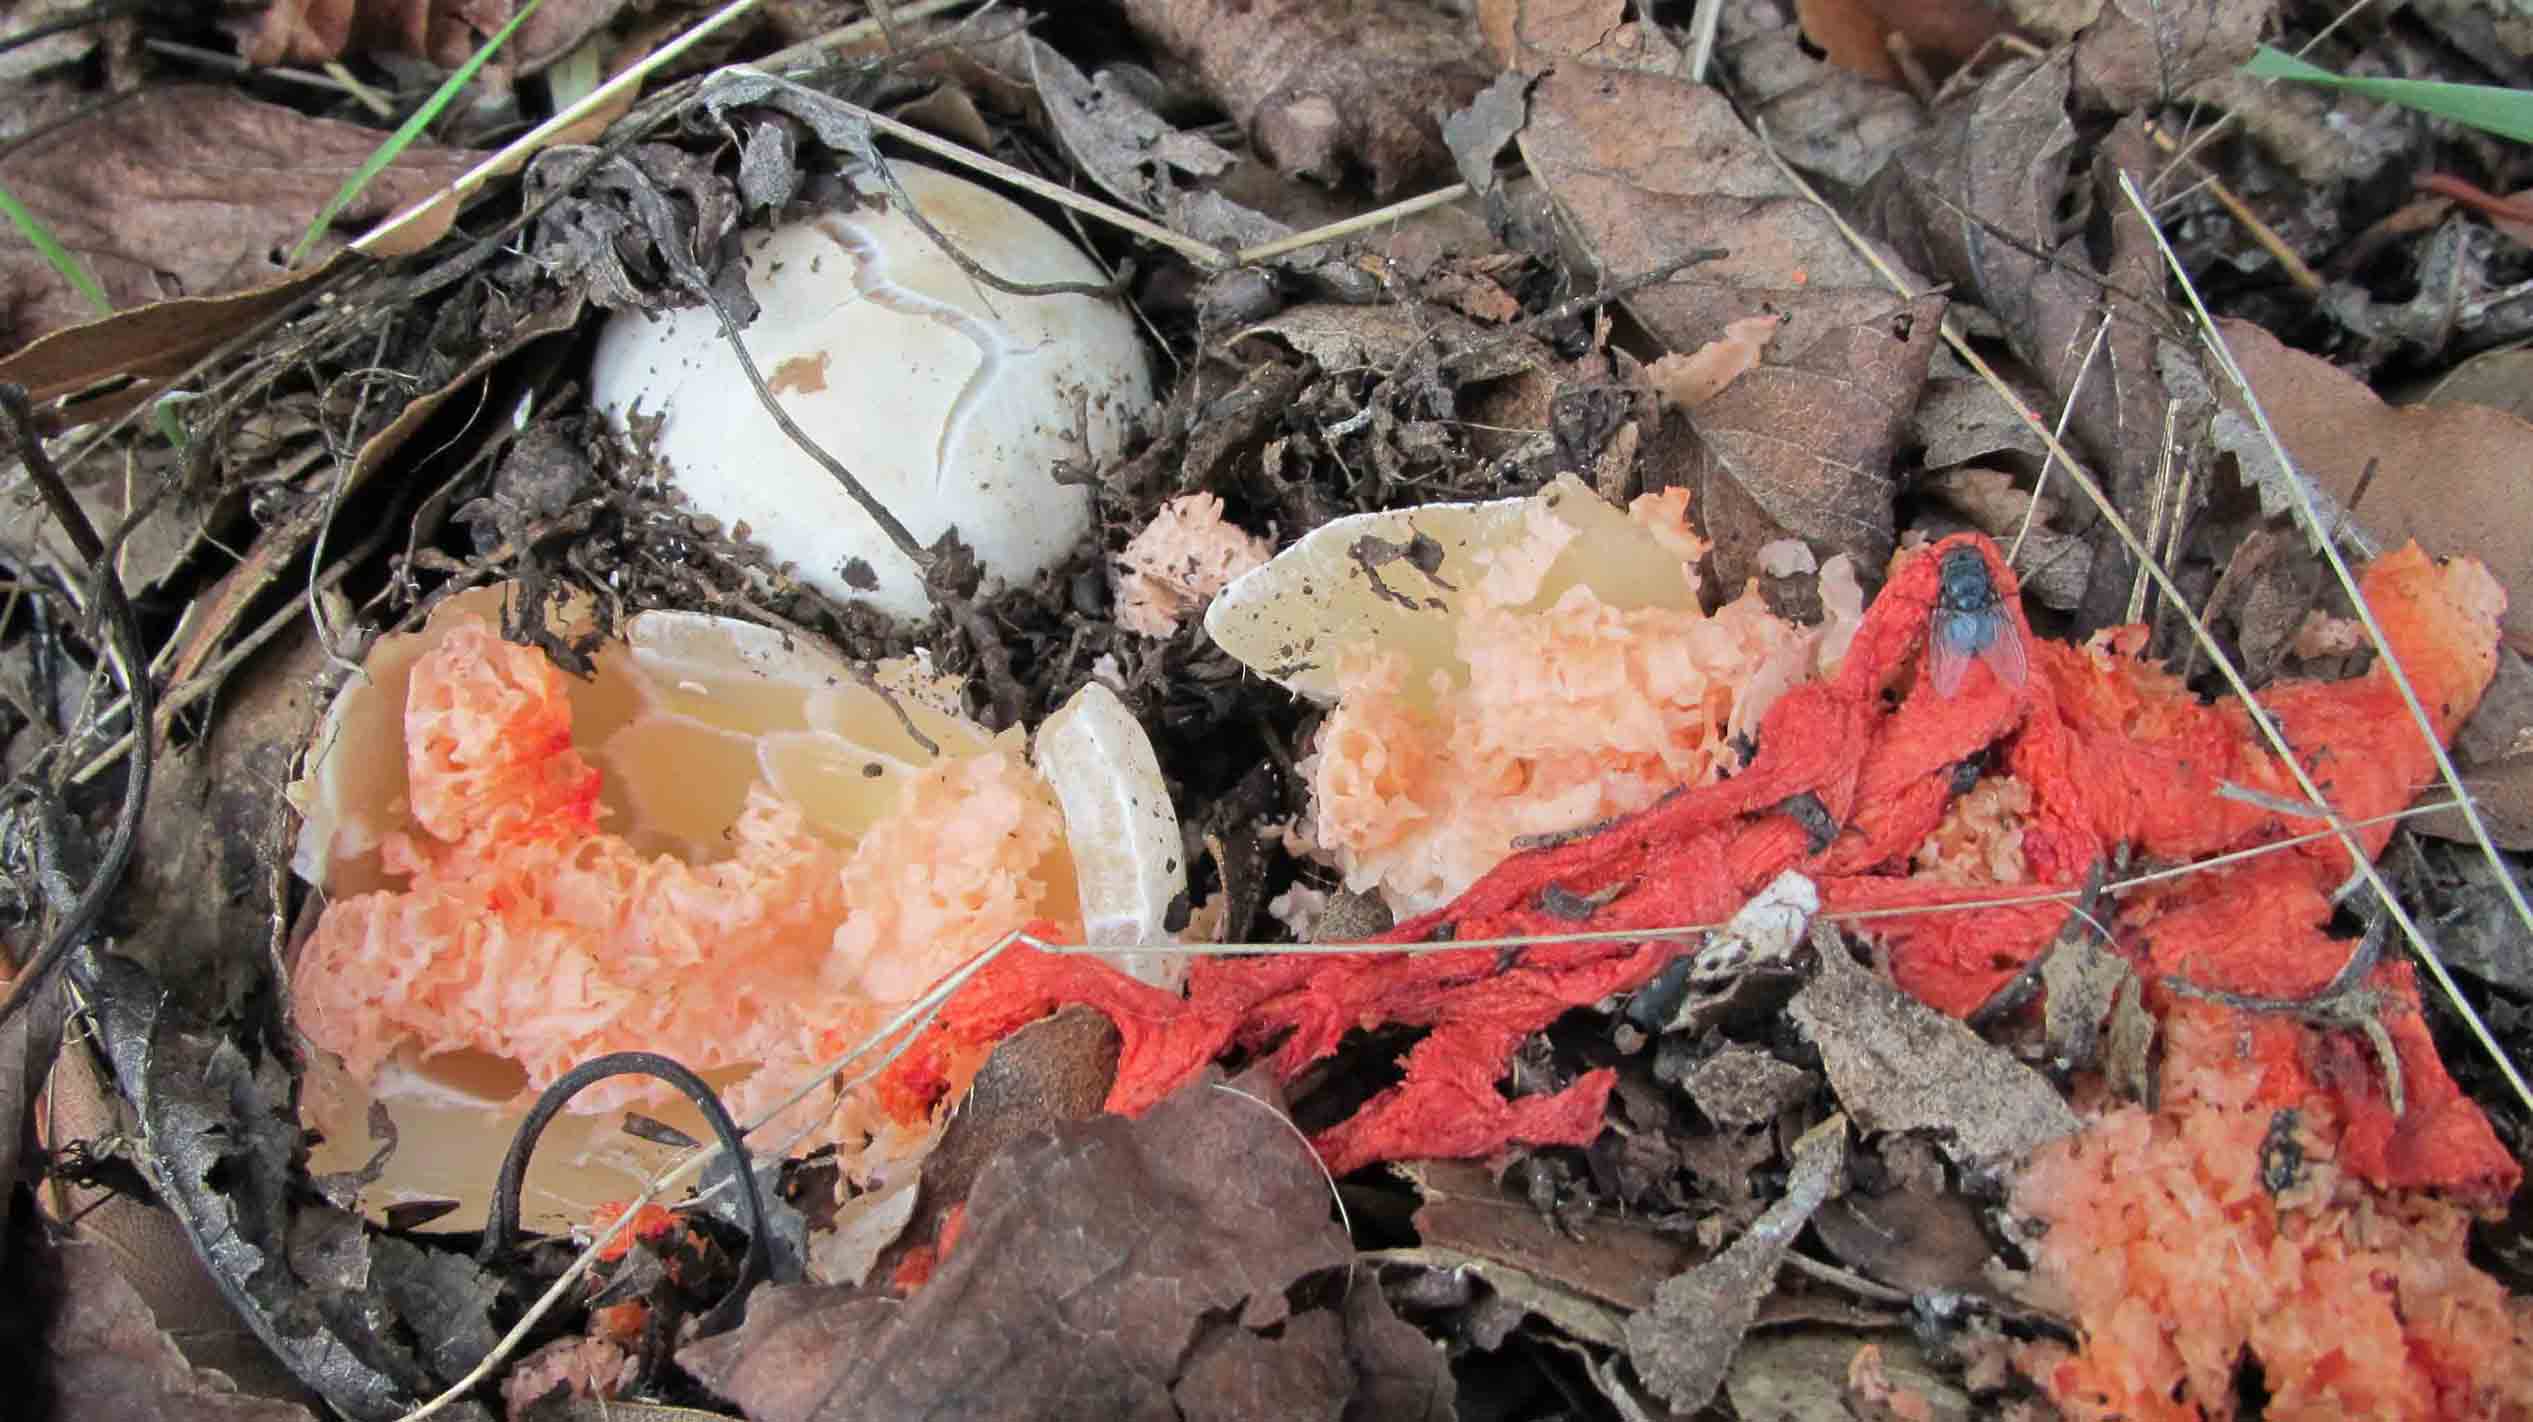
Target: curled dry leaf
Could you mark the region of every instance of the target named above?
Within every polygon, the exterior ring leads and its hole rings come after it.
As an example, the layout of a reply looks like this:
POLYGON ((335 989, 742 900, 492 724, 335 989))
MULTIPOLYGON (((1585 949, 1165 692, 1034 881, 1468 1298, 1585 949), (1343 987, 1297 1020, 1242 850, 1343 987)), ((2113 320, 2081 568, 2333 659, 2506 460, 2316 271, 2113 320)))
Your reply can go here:
MULTIPOLYGON (((522 8, 512 0, 272 0, 259 10, 226 23, 248 64, 317 63, 349 56, 414 58, 446 70, 460 66, 522 8)), ((626 0, 546 0, 511 37, 493 63, 509 73, 530 72, 559 57, 621 10, 626 0)))
MULTIPOLYGON (((382 140, 375 129, 311 117, 216 86, 161 87, 27 143, 0 161, 0 181, 45 222, 120 308, 240 290, 280 277, 310 221, 382 140)), ((91 319, 96 313, 40 255, 24 243, 0 243, 0 348, 14 349, 49 331, 91 319)), ((338 218, 338 228, 354 228, 400 209, 455 178, 473 158, 462 150, 415 144, 370 182, 338 218)), ((341 244, 331 237, 318 248, 320 257, 341 244)))
POLYGON ((1830 215, 1799 194, 1718 92, 1666 74, 1569 64, 1550 73, 1535 86, 1521 152, 1553 198, 1566 237, 1585 268, 1614 278, 1660 269, 1719 239, 1730 252, 1626 298, 1627 309, 1673 352, 1697 351, 1747 319, 1775 316, 1780 322, 1762 361, 1697 407, 1687 459, 1663 479, 1693 486, 1723 586, 1735 587, 1753 573, 1757 549, 1789 534, 1871 571, 1886 565, 1893 547, 1891 459, 1924 380, 1945 302, 1939 296, 1907 301, 1892 294, 1839 235, 1830 215))
POLYGON ((1453 164, 1443 144, 1437 115, 1463 108, 1493 76, 1464 28, 1437 10, 1402 0, 1250 0, 1126 0, 1127 18, 1146 38, 1194 67, 1208 88, 1277 168, 1334 183, 1356 168, 1368 174, 1375 193, 1387 194, 1418 181, 1447 181, 1453 164))

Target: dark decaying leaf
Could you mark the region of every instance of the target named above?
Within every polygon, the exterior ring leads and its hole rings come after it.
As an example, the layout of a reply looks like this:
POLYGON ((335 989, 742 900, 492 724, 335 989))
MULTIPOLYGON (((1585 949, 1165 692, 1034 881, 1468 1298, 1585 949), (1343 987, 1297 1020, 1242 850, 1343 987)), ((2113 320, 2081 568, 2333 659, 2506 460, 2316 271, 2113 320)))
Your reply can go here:
POLYGON ((1817 976, 1788 1004, 1788 1017, 1818 1049, 1839 1104, 1868 1132, 1931 1130, 1950 1156, 1967 1171, 2000 1170, 2036 1147, 2080 1129, 2081 1122, 2048 1080, 1977 1035, 1957 1019, 1936 1011, 1852 960, 1834 928, 1816 924, 1817 976))
POLYGON ((1073 160, 1113 197, 1150 215, 1163 211, 1165 197, 1175 186, 1172 170, 1197 177, 1216 176, 1237 160, 1232 154, 1198 134, 1179 131, 1105 74, 1089 77, 1051 46, 1033 37, 1026 40, 1029 70, 1046 108, 1051 128, 1073 160))
POLYGON ((1279 169, 1335 183, 1357 169, 1367 174, 1374 192, 1387 195, 1417 181, 1448 182, 1452 161, 1441 140, 1438 115, 1462 108, 1492 77, 1465 26, 1431 7, 1389 0, 1129 0, 1124 7, 1131 24, 1152 43, 1193 66, 1208 89, 1279 169))
MULTIPOLYGON (((160 1329, 139 1296, 123 1278, 104 1249, 91 1243, 72 1242, 43 1246, 58 1294, 59 1310, 52 1321, 45 1359, 46 1379, 60 1417, 110 1419, 116 1422, 313 1422, 312 1413, 296 1404, 236 1392, 221 1375, 195 1370, 160 1329)), ((26 1402, 25 1378, 9 1381, 9 1415, 26 1402)))
MULTIPOLYGON (((2150 531, 2153 488, 2165 461, 2165 429, 2194 432, 2206 424, 2205 401, 2158 375, 2157 356, 2191 364, 2194 352, 2157 335, 2172 326, 2160 299, 2165 275, 2150 231, 2119 191, 2117 174, 2150 172, 2152 152, 2136 119, 2119 125, 2096 149, 2090 175, 2093 221, 2108 228, 2105 236, 2060 230, 2061 208, 2069 196, 2066 167, 2077 136, 2066 109, 2072 60, 2062 50, 2040 61, 2010 63, 1938 110, 1938 123, 1901 151, 1874 182, 1865 203, 1881 234, 1912 265, 1949 282, 1997 317, 2017 358, 2042 381, 2057 406, 2072 400, 2071 440, 2131 528, 2150 531), (2109 327, 2087 368, 2097 331, 2109 327), (2098 243, 2109 255, 2099 264, 2090 255, 2098 243)), ((2095 553, 2082 618, 2095 627, 2122 621, 2136 565, 2087 502, 2068 503, 2067 527, 2092 537, 2095 553)))
MULTIPOLYGON (((470 1302, 490 1297, 463 1276, 474 1267, 465 1260, 421 1266, 402 1253, 374 1253, 358 1219, 330 1206, 294 1198, 293 1181, 303 1149, 287 1074, 271 1055, 251 1059, 231 1037, 185 1015, 147 971, 125 958, 89 953, 73 963, 74 979, 96 1009, 95 1041, 136 1118, 143 1150, 166 1202, 234 1308, 296 1376, 340 1412, 361 1422, 397 1417, 450 1380, 432 1366, 476 1355, 482 1319, 464 1317, 470 1302)), ((466 1403, 454 1416, 483 1418, 481 1408, 466 1403)))
POLYGON ((843 1418, 1236 1417, 1272 1417, 1305 1398, 1348 1398, 1367 1416, 1449 1416, 1449 1382, 1438 1353, 1378 1307, 1379 1289, 1361 1278, 1346 1292, 1343 1318, 1296 1301, 1296 1286, 1313 1276, 1344 1290, 1347 1241, 1329 1217, 1328 1184, 1276 1106, 1273 1087, 1254 1075, 1230 1091, 1211 1073, 1136 1119, 1108 1116, 1027 1135, 988 1163, 971 1190, 955 1246, 921 1290, 905 1301, 824 1286, 777 1287, 756 1293, 740 1330, 684 1348, 680 1363, 759 1422, 840 1422, 843 1418))
POLYGON ((1759 363, 1696 407, 1688 465, 1661 477, 1693 485, 1702 528, 1715 543, 1713 570, 1722 587, 1737 587, 1756 572, 1757 549, 1786 535, 1805 539, 1822 557, 1845 552, 1868 577, 1887 565, 1893 544, 1891 463, 1926 375, 1945 306, 1940 296, 1908 301, 1894 294, 1841 237, 1829 213, 1799 194, 1719 92, 1666 74, 1574 64, 1554 70, 1535 86, 1521 152, 1550 194, 1578 265, 1609 280, 1664 268, 1702 247, 1724 246, 1728 254, 1626 297, 1625 308, 1671 351, 1687 353, 1721 339, 1732 321, 1779 317, 1759 363))
POLYGON ((1650 1307, 1656 1282, 1687 1270, 1704 1256, 1692 1240, 1660 1232, 1640 1219, 1596 1219, 1572 1228, 1498 1185, 1484 1167, 1462 1162, 1432 1161, 1399 1167, 1424 1199, 1412 1222, 1425 1246, 1510 1265, 1535 1278, 1625 1311, 1650 1307))
MULTIPOLYGON (((26 143, 0 161, 0 182, 40 217, 98 281, 117 308, 243 290, 285 275, 287 256, 315 215, 381 142, 378 131, 256 101, 224 86, 163 85, 26 143)), ((0 242, 0 349, 13 350, 45 332, 91 319, 96 313, 29 244, 0 242)), ((476 156, 461 150, 417 143, 366 185, 336 223, 343 230, 387 215, 456 178, 476 156)), ((319 256, 341 244, 329 237, 319 256)))
POLYGON ((1838 1185, 1849 1136, 1844 1117, 1834 1117, 1806 1133, 1796 1144, 1786 1193, 1720 1255, 1659 1285, 1652 1307, 1631 1317, 1626 1329, 1627 1354, 1639 1380, 1674 1410, 1687 1413, 1705 1406, 1722 1383, 1743 1336, 1774 1289, 1777 1270, 1796 1237, 1838 1185))
POLYGON ((965 1202, 982 1172, 993 1159, 1026 1136, 1099 1115, 1115 1074, 1120 1038, 1112 1022, 1091 1008, 1074 1007, 1021 1029, 998 1045, 978 1073, 923 1167, 916 1225, 907 1237, 910 1243, 932 1242, 944 1212, 965 1202))

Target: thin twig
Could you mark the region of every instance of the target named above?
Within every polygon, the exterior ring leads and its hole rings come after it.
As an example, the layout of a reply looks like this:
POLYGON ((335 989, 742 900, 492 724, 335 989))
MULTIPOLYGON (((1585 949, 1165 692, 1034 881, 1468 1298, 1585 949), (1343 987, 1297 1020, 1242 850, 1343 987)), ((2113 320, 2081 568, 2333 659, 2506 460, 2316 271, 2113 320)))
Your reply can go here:
POLYGON ((1454 202, 1471 194, 1467 183, 1456 184, 1374 210, 1238 251, 1231 260, 1240 265, 1251 265, 1376 228, 1454 202))
MULTIPOLYGON (((151 725, 153 694, 139 625, 104 545, 57 471, 43 445, 25 389, 19 385, 0 383, 0 418, 28 476, 73 547, 90 565, 97 579, 93 606, 105 630, 105 642, 138 728, 151 725)), ((130 864, 147 802, 153 764, 154 739, 145 735, 135 740, 122 803, 103 856, 75 907, 54 926, 52 937, 27 961, 0 1002, 2 1024, 39 991, 61 962, 93 932, 130 864)))

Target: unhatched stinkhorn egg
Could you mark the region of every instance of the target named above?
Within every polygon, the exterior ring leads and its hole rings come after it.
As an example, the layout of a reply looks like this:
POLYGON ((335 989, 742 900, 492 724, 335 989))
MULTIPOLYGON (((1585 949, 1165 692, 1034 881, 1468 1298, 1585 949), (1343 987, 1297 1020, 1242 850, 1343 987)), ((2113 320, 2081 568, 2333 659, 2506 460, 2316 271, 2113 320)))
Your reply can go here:
MULTIPOLYGON (((1071 553, 1090 525, 1090 490, 1058 475, 1113 456, 1154 403, 1144 353, 1129 314, 1115 301, 1081 293, 1016 295, 973 277, 887 198, 879 206, 823 213, 745 238, 747 282, 761 313, 741 334, 751 358, 788 415, 926 546, 954 525, 989 575, 1022 582, 1071 553)), ((922 617, 930 607, 917 570, 829 472, 787 437, 762 406, 707 306, 650 315, 628 311, 604 327, 592 372, 593 401, 622 427, 632 414, 661 417, 655 448, 694 507, 753 539, 811 584, 838 598, 863 598, 901 616, 922 617)), ((891 169, 924 218, 974 265, 1011 284, 1102 283, 1105 277, 1067 238, 1008 199, 957 177, 902 162, 891 169)))
MULTIPOLYGON (((327 898, 292 972, 298 1022, 317 1049, 304 1098, 321 1171, 357 1168, 369 1153, 368 1103, 386 1105, 401 1140, 369 1203, 456 1199, 451 1227, 473 1226, 519 1113, 534 1092, 581 1060, 618 1049, 663 1052, 703 1072, 743 1121, 809 1079, 813 1066, 863 1039, 960 962, 1035 919, 1106 943, 1155 942, 1184 883, 1177 819, 1140 726, 1105 687, 1087 687, 1042 727, 1034 769, 1015 730, 993 736, 956 712, 953 686, 909 663, 861 679, 845 664, 766 628, 693 613, 645 612, 596 654, 596 676, 580 681, 498 635, 501 593, 482 589, 446 603, 419 634, 385 638, 329 713, 296 798, 305 816, 297 867, 327 898)), ((548 1228, 629 1193, 667 1154, 617 1129, 625 1105, 700 1135, 692 1109, 629 1080, 585 1092, 542 1138, 526 1208, 548 1228)), ((927 1130, 823 1090, 782 1119, 763 1149, 803 1128, 867 1176, 920 1151, 927 1130)))

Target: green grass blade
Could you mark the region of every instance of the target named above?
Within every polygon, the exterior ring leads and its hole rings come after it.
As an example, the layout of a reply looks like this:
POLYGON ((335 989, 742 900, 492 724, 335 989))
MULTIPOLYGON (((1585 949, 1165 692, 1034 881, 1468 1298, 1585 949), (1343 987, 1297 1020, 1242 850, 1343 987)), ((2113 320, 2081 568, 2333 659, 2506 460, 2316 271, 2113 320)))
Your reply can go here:
POLYGON ((111 301, 101 286, 72 253, 66 249, 36 215, 21 202, 4 185, 0 185, 0 211, 19 232, 69 283, 100 314, 109 314, 113 309, 111 301))
POLYGON ((325 206, 290 254, 289 265, 296 266, 310 249, 329 229, 334 220, 363 190, 419 137, 522 23, 539 9, 544 0, 529 0, 434 91, 428 100, 372 153, 325 206))
POLYGON ((2533 143, 2533 91, 2441 82, 2357 77, 2336 74, 2264 45, 2244 69, 2252 77, 2296 80, 2340 89, 2381 101, 2403 105, 2436 116, 2522 142, 2533 143))

